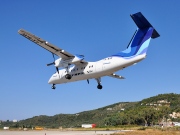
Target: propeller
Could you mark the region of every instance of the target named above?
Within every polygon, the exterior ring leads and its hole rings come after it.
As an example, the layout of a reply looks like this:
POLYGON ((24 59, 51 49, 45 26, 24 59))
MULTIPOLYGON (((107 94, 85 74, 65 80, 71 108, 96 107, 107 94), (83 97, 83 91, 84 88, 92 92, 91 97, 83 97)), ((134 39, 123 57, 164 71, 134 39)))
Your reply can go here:
POLYGON ((53 62, 48 64, 46 65, 48 66, 56 64, 53 62))
POLYGON ((88 85, 89 83, 89 79, 87 79, 88 85))
MULTIPOLYGON (((52 53, 54 61, 54 62, 47 64, 47 66, 54 65, 55 65, 55 58, 54 53, 52 53)), ((56 69, 56 70, 58 73, 59 75, 59 70, 57 66, 56 69)))

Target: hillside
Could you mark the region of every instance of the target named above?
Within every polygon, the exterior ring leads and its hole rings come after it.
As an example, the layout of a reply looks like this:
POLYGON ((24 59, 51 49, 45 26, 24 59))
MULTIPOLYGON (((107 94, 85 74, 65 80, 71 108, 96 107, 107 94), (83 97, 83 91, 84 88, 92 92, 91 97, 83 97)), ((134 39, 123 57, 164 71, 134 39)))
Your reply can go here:
POLYGON ((115 104, 107 106, 97 109, 89 111, 86 111, 74 114, 59 114, 52 116, 47 116, 43 115, 39 116, 36 116, 32 118, 20 121, 19 124, 24 125, 26 125, 31 126, 29 125, 35 126, 33 125, 39 126, 43 126, 53 128, 62 126, 63 127, 81 127, 82 124, 91 123, 95 123, 99 126, 103 126, 104 124, 104 119, 108 116, 110 116, 117 113, 123 109, 125 108, 126 109, 131 107, 138 103, 134 102, 120 102, 115 104))
MULTIPOLYGON (((160 121, 164 118, 179 121, 180 119, 179 117, 175 118, 170 117, 169 115, 173 112, 180 112, 180 94, 175 94, 171 93, 169 94, 162 94, 152 97, 143 100, 138 102, 121 102, 93 110, 87 111, 82 112, 74 114, 59 114, 52 116, 44 116, 46 115, 37 116, 28 119, 22 120, 15 124, 14 122, 13 126, 15 127, 22 126, 28 127, 41 126, 48 128, 57 128, 61 126, 64 127, 81 127, 81 124, 93 123, 97 124, 98 127, 111 126, 138 124, 136 125, 148 124, 146 125, 158 123, 160 121)), ((7 121, 6 123, 3 124, 7 124, 7 121)))

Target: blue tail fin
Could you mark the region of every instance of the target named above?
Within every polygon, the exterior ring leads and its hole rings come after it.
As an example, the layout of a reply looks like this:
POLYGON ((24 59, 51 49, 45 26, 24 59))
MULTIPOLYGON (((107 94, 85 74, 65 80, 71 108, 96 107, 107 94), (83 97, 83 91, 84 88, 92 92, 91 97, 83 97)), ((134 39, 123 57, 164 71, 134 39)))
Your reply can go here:
POLYGON ((147 51, 151 38, 156 38, 160 36, 158 33, 148 21, 139 11, 138 13, 131 15, 132 18, 138 27, 138 28, 135 32, 135 33, 132 38, 126 50, 123 51, 117 54, 113 55, 114 56, 127 57, 131 57, 136 55, 145 54, 147 51))

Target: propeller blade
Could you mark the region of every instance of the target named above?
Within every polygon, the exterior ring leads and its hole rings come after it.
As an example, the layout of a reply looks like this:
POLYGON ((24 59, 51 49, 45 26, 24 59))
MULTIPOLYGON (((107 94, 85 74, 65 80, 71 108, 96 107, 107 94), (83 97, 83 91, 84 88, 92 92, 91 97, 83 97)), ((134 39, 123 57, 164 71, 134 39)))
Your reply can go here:
MULTIPOLYGON (((55 57, 53 52, 52 55, 53 56, 54 62, 47 64, 47 66, 54 65, 55 65, 55 57)), ((57 66, 56 69, 56 70, 58 73, 59 75, 59 70, 57 66)))
POLYGON ((56 69, 58 73, 59 78, 60 78, 59 71, 58 67, 56 67, 56 69))
POLYGON ((46 65, 48 66, 56 64, 53 62, 48 64, 46 65))
POLYGON ((88 85, 89 83, 89 79, 87 79, 88 85))
POLYGON ((57 66, 56 69, 59 75, 59 70, 57 66))
POLYGON ((54 61, 55 63, 55 58, 54 53, 52 53, 54 61))

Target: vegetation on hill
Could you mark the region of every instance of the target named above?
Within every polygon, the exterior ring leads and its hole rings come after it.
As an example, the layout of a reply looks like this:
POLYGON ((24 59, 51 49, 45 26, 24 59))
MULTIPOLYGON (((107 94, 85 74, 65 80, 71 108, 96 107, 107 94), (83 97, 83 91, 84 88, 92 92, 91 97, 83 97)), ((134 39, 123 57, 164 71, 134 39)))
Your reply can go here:
POLYGON ((42 126, 48 128, 69 127, 81 127, 82 124, 90 124, 94 123, 99 127, 111 126, 130 125, 148 125, 157 124, 163 120, 168 121, 166 120, 171 119, 176 121, 180 121, 180 118, 173 118, 168 115, 174 112, 180 112, 180 94, 175 94, 171 93, 169 94, 162 94, 152 97, 143 100, 139 102, 121 102, 107 106, 94 110, 81 112, 76 114, 59 114, 52 116, 44 116, 46 115, 37 116, 28 119, 22 120, 16 123, 9 122, 4 122, 0 125, 2 126, 6 126, 6 125, 14 127, 27 127, 29 128, 37 126, 42 126))

